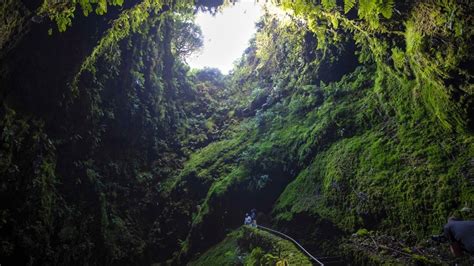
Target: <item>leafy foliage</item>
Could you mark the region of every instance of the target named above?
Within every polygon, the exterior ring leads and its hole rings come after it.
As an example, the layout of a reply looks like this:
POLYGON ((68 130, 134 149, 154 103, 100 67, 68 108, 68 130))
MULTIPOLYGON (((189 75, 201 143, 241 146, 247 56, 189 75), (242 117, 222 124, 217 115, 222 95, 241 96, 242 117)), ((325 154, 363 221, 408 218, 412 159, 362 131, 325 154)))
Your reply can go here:
MULTIPOLYGON (((35 105, 17 104, 26 100, 23 93, 12 93, 2 102, 1 119, 2 134, 1 173, 2 204, 0 214, 2 238, 0 256, 4 262, 14 261, 21 264, 126 264, 134 262, 157 260, 157 256, 168 257, 172 251, 158 253, 152 258, 145 256, 158 246, 166 233, 156 229, 156 222, 163 207, 158 194, 159 183, 180 167, 185 154, 200 144, 190 145, 185 150, 186 138, 193 129, 189 127, 205 109, 195 103, 204 101, 200 92, 194 90, 187 73, 188 68, 175 56, 172 45, 182 35, 174 33, 179 27, 173 14, 164 10, 154 2, 146 1, 121 14, 95 47, 88 48, 91 54, 75 58, 71 72, 61 68, 64 74, 59 79, 57 73, 44 71, 41 76, 36 76, 34 66, 26 70, 35 82, 26 85, 9 74, 23 67, 16 60, 2 62, 1 84, 12 86, 9 91, 31 92, 40 106, 50 106, 35 113, 31 112, 35 105), (47 93, 34 85, 42 83, 49 89, 47 93), (53 89, 56 83, 61 83, 58 90, 53 89), (68 87, 66 83, 71 84, 72 90, 63 89, 68 87), (49 95, 45 99, 38 95, 49 95)), ((39 64, 50 64, 51 58, 39 56, 26 46, 14 52, 39 64)), ((176 2, 175 9, 185 13, 193 10, 176 2)), ((40 45, 39 50, 49 54, 49 48, 40 45)))
POLYGON ((321 3, 324 9, 325 8, 327 10, 331 10, 335 8, 336 6, 336 0, 322 0, 321 3))
POLYGON ((0 26, 0 57, 14 45, 16 41, 22 34, 22 29, 25 25, 26 19, 30 14, 29 10, 24 6, 21 2, 12 0, 5 0, 0 3, 0 20, 2 23, 0 26))
POLYGON ((177 16, 175 23, 175 32, 176 36, 173 43, 174 45, 174 49, 178 57, 180 57, 182 61, 198 50, 203 46, 203 38, 201 30, 198 26, 191 21, 184 21, 177 16))
POLYGON ((262 231, 246 227, 243 227, 231 233, 222 241, 191 262, 190 265, 207 265, 211 264, 228 265, 242 264, 245 265, 283 265, 287 264, 294 265, 307 265, 311 264, 308 258, 290 242, 275 236, 267 232, 262 231))
POLYGON ((346 13, 346 14, 352 9, 353 9, 356 4, 356 0, 344 0, 344 13, 346 13))
POLYGON ((90 13, 94 12, 98 15, 103 15, 107 12, 108 6, 122 6, 125 0, 89 0, 69 1, 63 0, 59 1, 53 0, 44 0, 38 12, 39 15, 43 15, 48 16, 51 20, 56 22, 59 32, 64 32, 68 27, 72 25, 72 20, 74 17, 76 9, 80 7, 84 16, 88 16, 90 13))
MULTIPOLYGON (((38 254, 43 254, 49 251, 53 241, 51 234, 54 224, 54 217, 58 214, 58 210, 54 208, 57 204, 56 187, 58 181, 55 172, 56 162, 54 145, 44 132, 44 125, 39 121, 22 119, 10 108, 3 106, 2 111, 5 115, 0 124, 2 131, 1 140, 0 173, 2 177, 0 184, 1 199, 0 228, 2 235, 0 253, 2 257, 12 256, 20 250, 28 250, 38 254)), ((34 261, 40 263, 46 260, 33 254, 21 254, 25 256, 22 261, 34 261)))
MULTIPOLYGON (((411 51, 416 50, 432 59, 424 45, 433 44, 411 27, 408 16, 404 34, 393 29, 400 26, 379 16, 391 16, 387 10, 395 8, 391 2, 365 2, 363 12, 370 11, 378 16, 355 21, 343 15, 336 9, 330 11, 309 1, 281 1, 282 5, 305 19, 307 28, 302 27, 295 22, 279 21, 266 16, 259 25, 257 36, 236 67, 230 84, 240 88, 235 95, 241 99, 236 112, 246 117, 227 139, 209 146, 196 154, 200 164, 189 163, 175 182, 175 191, 191 191, 199 185, 199 192, 189 201, 181 201, 193 212, 191 229, 181 256, 203 251, 202 246, 214 245, 222 235, 215 237, 217 223, 219 232, 236 225, 233 212, 251 207, 266 208, 273 205, 273 222, 283 228, 297 228, 299 219, 306 217, 318 225, 314 229, 300 236, 313 244, 311 239, 321 235, 328 222, 334 231, 349 235, 361 227, 406 239, 412 245, 422 242, 425 236, 436 232, 450 213, 463 207, 472 208, 472 186, 469 182, 472 170, 469 160, 472 155, 472 134, 467 126, 468 115, 456 107, 460 102, 451 96, 445 83, 448 76, 432 75, 431 79, 436 85, 416 77, 422 71, 411 67, 411 60, 420 60, 421 56, 414 56, 411 51), (324 71, 340 60, 351 61, 351 53, 343 53, 355 43, 360 62, 357 69, 339 67, 330 72, 343 72, 330 79, 324 71), (417 94, 418 89, 430 91, 429 96, 417 94), (251 202, 240 200, 239 194, 251 198, 251 202), (336 41, 327 39, 331 36, 343 36, 336 41), (191 202, 199 202, 199 208, 193 208, 191 202), (238 201, 237 207, 229 203, 238 201), (279 31, 283 24, 286 30, 279 31)), ((454 63, 460 72, 466 71, 465 67, 454 63)), ((458 60, 469 58, 468 54, 461 54, 458 60)), ((444 44, 453 47, 453 43, 445 40, 444 44)), ((461 81, 458 88, 466 88, 461 81)), ((254 258, 261 257, 256 250, 254 258)), ((468 43, 466 38, 461 43, 468 43)))
MULTIPOLYGON (((0 175, 1 206, 0 210, 1 260, 24 264, 149 264, 153 262, 185 263, 201 252, 195 263, 276 263, 291 259, 296 253, 279 240, 252 230, 232 235, 219 245, 229 229, 239 227, 245 209, 256 208, 266 213, 267 222, 291 231, 323 253, 335 252, 336 243, 361 228, 395 237, 413 246, 423 242, 427 234, 436 233, 451 212, 473 209, 472 72, 469 67, 472 57, 472 3, 452 0, 416 1, 409 5, 402 1, 363 0, 357 1, 275 1, 293 14, 283 17, 266 14, 258 24, 258 32, 230 75, 225 76, 215 69, 190 71, 182 59, 201 45, 200 31, 192 22, 193 12, 200 8, 214 13, 224 1, 172 1, 144 0, 114 16, 107 12, 111 5, 124 5, 122 1, 87 1, 45 1, 39 11, 57 22, 60 30, 66 30, 79 7, 86 15, 95 12, 105 17, 94 25, 80 22, 71 34, 77 46, 57 45, 71 40, 69 34, 49 36, 45 45, 21 43, 8 53, 1 64, 0 79, 2 89, 0 175), (57 56, 49 50, 60 47, 68 51, 57 56), (246 259, 238 260, 240 249, 246 249, 246 259)), ((297 264, 305 264, 307 257, 295 256, 297 264)), ((37 34, 32 33, 23 40, 36 40, 37 34)))

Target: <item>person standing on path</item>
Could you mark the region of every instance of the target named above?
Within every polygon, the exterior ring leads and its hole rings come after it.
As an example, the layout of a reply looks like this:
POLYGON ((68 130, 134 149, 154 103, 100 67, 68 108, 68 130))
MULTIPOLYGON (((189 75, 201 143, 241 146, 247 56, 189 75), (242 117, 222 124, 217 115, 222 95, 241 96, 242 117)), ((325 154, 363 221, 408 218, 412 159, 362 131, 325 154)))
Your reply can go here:
POLYGON ((253 227, 257 227, 256 215, 256 211, 257 212, 255 208, 254 207, 251 211, 250 218, 251 216, 252 225, 253 227))
POLYGON ((252 219, 249 215, 248 213, 245 214, 244 225, 251 225, 252 223, 252 219))

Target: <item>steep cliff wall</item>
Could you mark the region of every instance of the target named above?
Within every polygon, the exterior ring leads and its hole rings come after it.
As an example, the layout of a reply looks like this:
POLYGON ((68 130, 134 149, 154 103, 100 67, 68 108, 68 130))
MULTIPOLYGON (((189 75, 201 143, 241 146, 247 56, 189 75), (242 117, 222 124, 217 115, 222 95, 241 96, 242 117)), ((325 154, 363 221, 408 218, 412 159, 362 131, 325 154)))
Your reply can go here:
MULTIPOLYGON (((468 1, 441 0, 423 1, 274 1, 290 15, 266 14, 258 24, 258 32, 231 74, 225 77, 214 69, 191 71, 182 60, 178 43, 184 31, 189 41, 198 48, 201 36, 191 21, 196 9, 214 12, 224 1, 143 1, 83 1, 79 3, 46 1, 42 3, 4 1, 1 16, 5 20, 0 37, 1 134, 0 173, 0 261, 29 264, 141 264, 166 261, 183 264, 195 259, 208 261, 219 252, 208 248, 220 242, 241 223, 244 213, 253 207, 259 210, 259 221, 288 232, 318 254, 342 254, 349 258, 377 263, 395 258, 389 251, 377 258, 370 248, 357 250, 369 239, 390 247, 390 240, 408 259, 402 262, 449 262, 449 258, 430 256, 447 250, 425 242, 429 234, 438 233, 449 214, 471 218, 474 201, 473 86, 473 4, 468 1)), ((216 247, 223 251, 227 242, 216 247)))

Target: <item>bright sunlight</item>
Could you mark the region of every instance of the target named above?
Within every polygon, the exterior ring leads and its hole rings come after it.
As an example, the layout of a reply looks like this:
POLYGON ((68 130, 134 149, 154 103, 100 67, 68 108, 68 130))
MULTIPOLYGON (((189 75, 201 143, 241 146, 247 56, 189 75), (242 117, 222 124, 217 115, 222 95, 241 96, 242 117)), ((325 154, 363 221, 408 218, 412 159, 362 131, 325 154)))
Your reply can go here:
POLYGON ((263 9, 260 4, 252 0, 242 0, 230 6, 226 7, 220 12, 214 15, 207 12, 199 12, 196 16, 196 23, 201 27, 204 38, 204 46, 200 52, 191 56, 187 61, 192 68, 199 68, 210 67, 217 68, 226 75, 233 67, 233 62, 240 58, 247 46, 249 41, 256 30, 255 24, 263 14, 263 9))

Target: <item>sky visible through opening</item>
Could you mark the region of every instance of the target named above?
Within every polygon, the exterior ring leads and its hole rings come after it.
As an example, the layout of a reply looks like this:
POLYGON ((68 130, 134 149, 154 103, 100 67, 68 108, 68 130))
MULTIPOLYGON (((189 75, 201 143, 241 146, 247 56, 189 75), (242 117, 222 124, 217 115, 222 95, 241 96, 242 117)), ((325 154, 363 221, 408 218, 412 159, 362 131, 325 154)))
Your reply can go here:
POLYGON ((247 47, 251 38, 256 31, 255 24, 263 14, 262 6, 253 0, 242 0, 237 3, 224 8, 221 13, 220 11, 214 16, 207 12, 199 12, 196 16, 196 22, 202 29, 204 40, 204 45, 201 51, 191 56, 187 60, 189 65, 193 68, 202 68, 207 67, 218 68, 222 73, 227 74, 233 67, 233 63, 240 58, 247 47))

